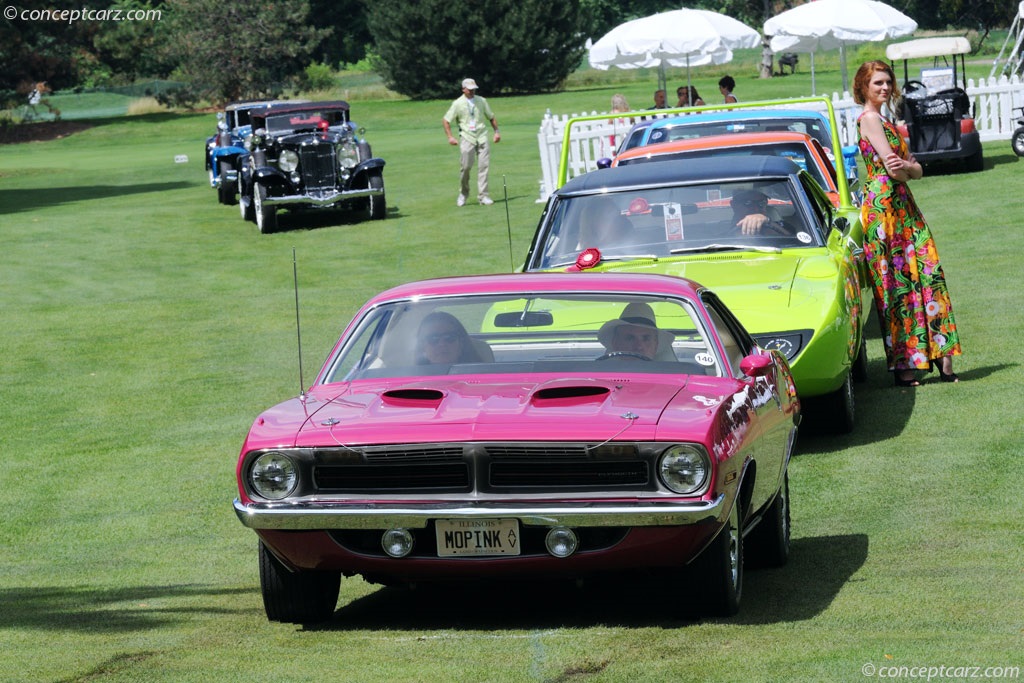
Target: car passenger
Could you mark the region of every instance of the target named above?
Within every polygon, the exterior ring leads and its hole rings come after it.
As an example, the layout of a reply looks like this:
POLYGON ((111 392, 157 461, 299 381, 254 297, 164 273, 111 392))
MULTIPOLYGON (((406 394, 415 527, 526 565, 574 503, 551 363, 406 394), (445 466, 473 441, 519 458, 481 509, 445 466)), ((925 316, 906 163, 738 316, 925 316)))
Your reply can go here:
POLYGON ((676 360, 672 350, 673 334, 657 327, 656 318, 652 308, 648 303, 634 302, 626 305, 619 317, 605 322, 598 332, 598 339, 607 351, 601 358, 632 357, 647 360, 676 360))
POLYGON ((416 344, 415 363, 419 365, 430 364, 444 364, 486 362, 476 348, 464 327, 455 316, 443 311, 435 311, 425 316, 418 329, 416 344))

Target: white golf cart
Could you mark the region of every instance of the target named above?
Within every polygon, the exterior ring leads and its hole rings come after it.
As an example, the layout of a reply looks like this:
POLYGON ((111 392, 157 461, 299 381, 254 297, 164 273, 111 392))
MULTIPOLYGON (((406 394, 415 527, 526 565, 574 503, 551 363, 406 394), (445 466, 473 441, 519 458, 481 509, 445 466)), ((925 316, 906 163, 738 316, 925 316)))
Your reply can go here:
POLYGON ((896 73, 896 61, 903 60, 903 96, 902 112, 895 112, 902 120, 900 130, 908 142, 912 154, 924 165, 940 161, 961 160, 964 168, 969 171, 983 170, 983 151, 972 113, 970 100, 966 92, 965 55, 971 52, 969 41, 963 37, 934 37, 907 41, 888 45, 885 53, 896 73), (931 58, 933 66, 920 69, 920 80, 910 80, 908 61, 931 58))

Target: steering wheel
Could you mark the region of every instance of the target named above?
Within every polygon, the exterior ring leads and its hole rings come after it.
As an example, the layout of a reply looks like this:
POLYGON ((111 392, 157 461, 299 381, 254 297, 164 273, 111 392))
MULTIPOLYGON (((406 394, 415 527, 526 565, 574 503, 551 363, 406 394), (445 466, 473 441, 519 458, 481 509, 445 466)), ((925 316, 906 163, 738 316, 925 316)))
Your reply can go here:
POLYGON ((903 89, 905 94, 913 93, 919 91, 927 91, 927 86, 921 82, 916 80, 909 80, 904 83, 904 87, 903 89))
POLYGON ((598 361, 603 361, 618 358, 622 358, 624 357, 640 359, 645 361, 649 361, 652 359, 639 353, 622 351, 612 351, 614 352, 609 352, 596 359, 598 361))

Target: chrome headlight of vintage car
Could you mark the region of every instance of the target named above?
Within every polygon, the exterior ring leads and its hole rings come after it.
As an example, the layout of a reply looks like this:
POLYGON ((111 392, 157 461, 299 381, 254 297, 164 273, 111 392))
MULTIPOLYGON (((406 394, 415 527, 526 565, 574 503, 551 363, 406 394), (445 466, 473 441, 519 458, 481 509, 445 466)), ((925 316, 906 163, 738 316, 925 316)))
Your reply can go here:
POLYGON ((296 170, 299 164, 299 156, 294 150, 281 150, 278 160, 278 165, 281 170, 289 173, 296 170))
POLYGON ((346 139, 338 145, 337 150, 338 165, 343 170, 350 170, 356 166, 359 162, 359 153, 356 143, 350 139, 346 139))
POLYGON ((680 444, 668 448, 660 457, 658 461, 658 474, 661 481, 668 489, 677 494, 693 494, 704 491, 710 479, 711 463, 706 451, 700 446, 688 444, 680 444))
POLYGON ((299 479, 298 468, 294 460, 287 455, 278 451, 269 451, 255 458, 249 470, 249 482, 253 491, 260 496, 270 500, 279 500, 285 498, 295 490, 299 479))

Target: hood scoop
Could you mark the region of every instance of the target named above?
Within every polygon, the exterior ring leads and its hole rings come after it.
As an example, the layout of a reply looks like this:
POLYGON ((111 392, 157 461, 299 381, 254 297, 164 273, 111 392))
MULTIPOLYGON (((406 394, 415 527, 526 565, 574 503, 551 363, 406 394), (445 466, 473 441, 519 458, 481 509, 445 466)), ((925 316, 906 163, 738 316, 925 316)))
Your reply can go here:
POLYGON ((381 395, 382 401, 385 405, 397 407, 431 407, 439 405, 444 397, 444 393, 440 390, 423 388, 404 388, 386 391, 381 395))
POLYGON ((569 385, 567 386, 549 387, 538 390, 531 396, 531 403, 536 406, 570 406, 588 404, 598 404, 603 402, 612 391, 607 387, 591 385, 569 385))

